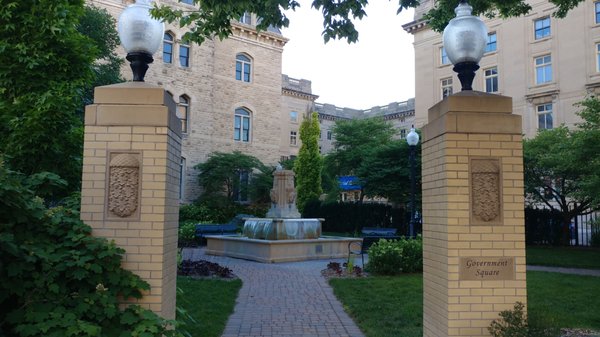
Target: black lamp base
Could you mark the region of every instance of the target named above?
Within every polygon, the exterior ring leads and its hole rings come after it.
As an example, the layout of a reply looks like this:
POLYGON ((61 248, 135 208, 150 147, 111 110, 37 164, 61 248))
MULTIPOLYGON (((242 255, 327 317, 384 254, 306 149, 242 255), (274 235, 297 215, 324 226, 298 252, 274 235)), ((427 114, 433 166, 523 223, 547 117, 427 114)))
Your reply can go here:
POLYGON ((127 54, 126 58, 130 63, 131 68, 133 72, 133 81, 137 81, 144 82, 144 78, 147 70, 150 67, 147 65, 153 62, 153 58, 151 54, 144 52, 131 52, 127 54))
POLYGON ((478 64, 474 62, 462 62, 455 65, 453 69, 457 74, 458 72, 458 77, 461 83, 462 91, 469 91, 473 90, 472 87, 473 80, 475 76, 475 72, 480 68, 478 64))

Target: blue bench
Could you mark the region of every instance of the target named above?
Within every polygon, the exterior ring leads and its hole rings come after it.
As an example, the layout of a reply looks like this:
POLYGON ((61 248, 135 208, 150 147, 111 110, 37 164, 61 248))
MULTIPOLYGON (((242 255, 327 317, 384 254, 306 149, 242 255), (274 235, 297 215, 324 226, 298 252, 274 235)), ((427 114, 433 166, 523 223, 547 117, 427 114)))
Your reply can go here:
POLYGON ((382 239, 393 240, 397 240, 402 238, 402 236, 396 236, 397 230, 396 228, 385 228, 367 227, 363 227, 362 232, 362 241, 354 241, 349 243, 348 248, 349 253, 348 258, 348 262, 349 262, 351 255, 360 255, 362 262, 362 266, 364 269, 364 254, 367 254, 370 247, 375 243, 382 239))
POLYGON ((238 226, 234 224, 196 224, 195 229, 195 234, 198 239, 202 242, 206 235, 220 235, 233 236, 238 235, 238 226))

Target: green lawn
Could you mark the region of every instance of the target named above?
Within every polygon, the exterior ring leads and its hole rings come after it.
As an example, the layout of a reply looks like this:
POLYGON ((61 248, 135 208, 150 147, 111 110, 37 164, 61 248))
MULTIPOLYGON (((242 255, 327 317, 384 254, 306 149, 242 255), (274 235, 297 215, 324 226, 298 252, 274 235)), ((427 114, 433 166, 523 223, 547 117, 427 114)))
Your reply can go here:
POLYGON ((228 317, 232 314, 237 296, 242 284, 241 280, 195 279, 188 277, 178 277, 177 282, 178 291, 177 298, 178 313, 177 314, 177 321, 183 324, 182 329, 188 332, 194 337, 217 337, 221 336, 226 324, 228 317), (180 312, 179 309, 185 310, 185 313, 180 312))
POLYGON ((530 246, 526 248, 527 260, 527 265, 533 265, 552 266, 594 269, 600 269, 600 249, 596 248, 572 247, 557 247, 535 246, 530 246))
MULTIPOLYGON (((372 277, 361 279, 335 279, 329 280, 336 296, 343 304, 345 308, 367 337, 422 336, 422 275, 405 275, 394 277, 372 277)), ((596 277, 539 272, 528 272, 528 308, 531 326, 535 328, 589 328, 600 331, 600 278, 596 277)))

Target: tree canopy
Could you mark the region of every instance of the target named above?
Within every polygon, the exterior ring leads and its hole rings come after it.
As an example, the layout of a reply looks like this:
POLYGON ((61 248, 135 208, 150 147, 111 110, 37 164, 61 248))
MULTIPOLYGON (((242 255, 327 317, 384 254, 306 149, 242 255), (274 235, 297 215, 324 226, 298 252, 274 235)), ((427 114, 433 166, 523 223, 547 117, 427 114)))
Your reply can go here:
MULTIPOLYGON (((263 30, 270 26, 285 27, 289 26, 289 20, 285 14, 286 9, 294 9, 301 5, 295 0, 192 0, 198 9, 191 11, 171 8, 167 5, 158 6, 153 10, 153 14, 170 22, 178 21, 181 26, 190 26, 190 32, 185 34, 185 39, 198 43, 216 36, 222 39, 228 36, 231 32, 230 20, 238 20, 245 12, 256 13, 262 18, 256 28, 263 30)), ((359 35, 354 23, 368 15, 368 0, 313 0, 311 7, 322 12, 323 16, 323 29, 322 33, 325 43, 332 39, 345 39, 350 43, 358 41, 359 35)), ((526 0, 469 0, 475 15, 484 15, 488 17, 512 17, 526 14, 532 9, 526 0)), ((441 31, 454 16, 454 9, 460 0, 437 0, 435 8, 425 16, 433 30, 441 31)), ((548 0, 557 6, 554 15, 560 18, 565 17, 567 13, 585 0, 548 0)), ((419 0, 398 0, 397 14, 406 9, 417 7, 419 0)))

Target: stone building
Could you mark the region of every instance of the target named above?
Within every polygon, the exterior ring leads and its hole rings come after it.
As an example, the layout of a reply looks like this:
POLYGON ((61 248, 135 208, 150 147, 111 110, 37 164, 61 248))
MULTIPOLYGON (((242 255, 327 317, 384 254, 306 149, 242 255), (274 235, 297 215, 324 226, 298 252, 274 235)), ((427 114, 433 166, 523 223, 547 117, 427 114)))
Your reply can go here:
MULTIPOLYGON (((256 157, 268 165, 276 165, 278 161, 296 157, 300 148, 299 127, 309 111, 317 111, 322 125, 322 153, 330 152, 333 141, 331 131, 332 125, 336 119, 363 118, 380 115, 398 125, 403 130, 409 128, 414 114, 414 100, 366 110, 341 109, 330 105, 314 104, 318 96, 312 93, 311 80, 295 79, 282 74, 282 52, 287 40, 276 27, 258 32, 255 28, 257 20, 257 15, 246 14, 238 21, 232 22, 232 33, 228 39, 207 40, 201 45, 182 43, 182 37, 187 30, 171 23, 166 26, 162 47, 156 54, 146 76, 146 82, 164 87, 178 104, 178 116, 182 124, 181 201, 188 202, 195 200, 201 193, 197 180, 196 165, 205 161, 213 151, 230 152, 237 150, 256 157)), ((87 0, 87 4, 106 9, 116 18, 134 0, 87 0)), ((192 0, 161 0, 161 4, 169 5, 184 10, 193 10, 192 0)), ((123 65, 123 76, 130 81, 132 77, 128 64, 123 65)), ((118 54, 125 56, 125 52, 121 49, 118 54)))
MULTIPOLYGON (((489 92, 513 97, 513 111, 522 116, 524 133, 527 137, 533 137, 538 130, 550 128, 563 124, 571 126, 578 122, 575 104, 591 93, 597 93, 600 89, 600 1, 583 1, 562 20, 552 17, 555 7, 547 0, 528 0, 533 9, 527 16, 507 19, 483 19, 488 28, 488 43, 473 85, 474 90, 489 92)), ((416 80, 416 122, 419 127, 427 123, 427 110, 444 97, 460 90, 460 84, 442 47, 442 36, 430 29, 422 16, 433 6, 434 0, 423 0, 415 12, 415 20, 402 26, 406 31, 414 35, 416 80)))

